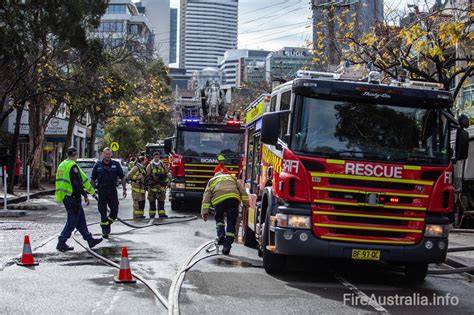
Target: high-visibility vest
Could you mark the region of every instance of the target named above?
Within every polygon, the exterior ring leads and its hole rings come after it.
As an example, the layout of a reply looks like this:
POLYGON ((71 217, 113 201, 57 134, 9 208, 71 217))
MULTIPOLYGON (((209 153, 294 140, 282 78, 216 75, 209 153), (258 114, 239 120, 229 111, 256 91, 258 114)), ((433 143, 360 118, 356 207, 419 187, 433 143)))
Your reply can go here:
POLYGON ((76 163, 74 160, 67 159, 60 163, 58 167, 56 175, 56 189, 55 193, 56 201, 59 202, 63 201, 66 196, 72 196, 73 188, 70 179, 70 172, 72 167, 76 166, 79 170, 84 188, 86 192, 92 195, 95 191, 86 175, 76 163))

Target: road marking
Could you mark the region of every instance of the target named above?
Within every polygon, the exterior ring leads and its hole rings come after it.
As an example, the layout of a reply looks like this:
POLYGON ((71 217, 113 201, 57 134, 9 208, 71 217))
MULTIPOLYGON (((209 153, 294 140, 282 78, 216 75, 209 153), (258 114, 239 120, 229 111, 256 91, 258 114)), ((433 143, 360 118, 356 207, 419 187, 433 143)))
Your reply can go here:
POLYGON ((365 302, 376 310, 376 311, 381 312, 385 314, 389 314, 389 313, 384 307, 379 304, 374 300, 373 300, 363 292, 340 275, 338 273, 334 273, 334 277, 339 281, 347 288, 352 292, 357 295, 360 299, 360 300, 365 302))

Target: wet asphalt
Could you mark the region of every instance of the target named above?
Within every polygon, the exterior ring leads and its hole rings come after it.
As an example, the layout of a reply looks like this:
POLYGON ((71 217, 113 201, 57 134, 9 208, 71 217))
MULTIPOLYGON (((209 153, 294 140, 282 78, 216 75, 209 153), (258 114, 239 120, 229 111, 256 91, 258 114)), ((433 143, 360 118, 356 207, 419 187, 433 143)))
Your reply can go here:
MULTIPOLYGON (((236 243, 232 249, 230 257, 219 255, 201 262, 188 272, 180 294, 180 309, 182 314, 360 314, 379 313, 404 314, 474 314, 474 284, 458 275, 429 276, 422 285, 407 284, 404 275, 389 267, 377 264, 330 261, 300 257, 293 258, 288 265, 288 272, 281 276, 271 276, 265 273, 262 263, 255 250, 236 243), (438 299, 438 304, 443 303, 452 305, 407 305, 411 300, 405 300, 404 305, 383 305, 384 300, 398 296, 407 299, 412 298, 422 302, 433 302, 433 296, 449 296, 447 300, 438 299), (378 298, 379 304, 361 305, 362 296, 378 298)), ((68 244, 75 247, 74 252, 60 253, 55 250, 56 238, 64 223, 65 211, 47 198, 48 210, 31 212, 25 219, 0 219, 0 314, 25 314, 106 314, 166 314, 166 310, 142 283, 119 285, 112 280, 117 274, 117 270, 92 257, 73 240, 69 240, 68 244), (30 234, 34 255, 40 266, 26 268, 15 265, 12 259, 21 252, 24 233, 30 234)), ((202 244, 214 238, 215 229, 212 220, 206 223, 200 220, 172 225, 156 226, 144 229, 133 229, 118 222, 112 226, 113 235, 93 249, 100 254, 119 264, 121 248, 127 246, 132 270, 147 279, 166 297, 174 275, 191 253, 202 244)), ((121 201, 119 216, 126 219, 132 216, 131 197, 121 201)), ((99 222, 96 201, 86 208, 88 223, 99 222)), ((178 213, 167 212, 171 215, 198 215, 198 210, 188 209, 178 213)), ((98 225, 91 225, 90 230, 98 236, 100 230, 98 225)), ((144 219, 134 224, 149 224, 152 220, 144 219)), ((78 235, 79 241, 84 242, 78 235)))

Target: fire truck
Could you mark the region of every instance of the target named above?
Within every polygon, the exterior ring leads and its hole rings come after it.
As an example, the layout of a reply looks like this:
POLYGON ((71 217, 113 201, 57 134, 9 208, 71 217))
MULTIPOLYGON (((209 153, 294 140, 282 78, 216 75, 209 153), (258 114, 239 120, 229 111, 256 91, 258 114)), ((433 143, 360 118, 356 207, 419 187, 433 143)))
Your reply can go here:
POLYGON ((452 105, 451 94, 436 84, 410 81, 381 84, 379 72, 371 72, 365 81, 349 81, 340 74, 300 70, 293 81, 280 85, 269 95, 263 95, 246 109, 245 144, 243 180, 250 198, 250 207, 243 212, 243 241, 246 246, 257 248, 267 273, 282 273, 285 269, 287 257, 296 255, 355 260, 381 261, 403 265, 407 279, 422 281, 427 273, 428 263, 442 263, 446 256, 451 221, 449 216, 453 209, 453 163, 467 157, 469 136, 465 130, 465 121, 454 117, 450 109, 452 105), (456 130, 455 148, 450 147, 450 130, 456 130))
POLYGON ((170 189, 170 200, 172 210, 180 210, 185 202, 197 202, 199 206, 207 183, 214 175, 214 170, 218 163, 217 159, 218 155, 223 155, 226 159, 226 167, 231 174, 238 175, 240 169, 243 152, 243 139, 244 129, 238 116, 228 117, 225 113, 225 101, 219 83, 217 70, 211 69, 205 69, 198 75, 198 81, 203 81, 196 89, 195 94, 191 97, 183 97, 177 92, 175 104, 176 117, 177 123, 174 136, 165 140, 165 151, 171 153, 171 171, 172 179, 170 189))
POLYGON ((156 151, 160 153, 160 157, 167 166, 169 167, 169 157, 167 153, 165 152, 164 148, 164 144, 163 142, 160 142, 156 143, 147 143, 145 147, 145 155, 148 161, 150 161, 153 159, 153 155, 156 151))

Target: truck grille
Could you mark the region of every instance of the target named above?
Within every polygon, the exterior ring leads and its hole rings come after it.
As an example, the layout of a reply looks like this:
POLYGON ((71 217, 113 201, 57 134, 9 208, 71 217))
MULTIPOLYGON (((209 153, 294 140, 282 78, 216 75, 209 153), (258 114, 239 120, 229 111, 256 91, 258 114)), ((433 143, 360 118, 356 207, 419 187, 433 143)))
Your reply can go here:
MULTIPOLYGON (((215 164, 205 164, 189 163, 185 163, 185 173, 186 189, 193 191, 204 191, 206 186, 208 182, 214 175, 215 164)), ((237 174, 238 170, 238 165, 225 165, 231 174, 237 174)))

